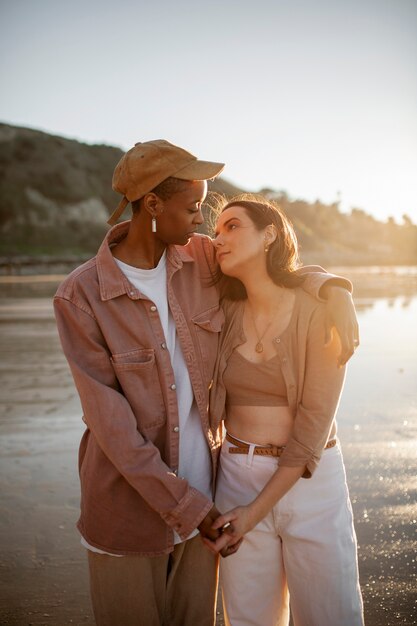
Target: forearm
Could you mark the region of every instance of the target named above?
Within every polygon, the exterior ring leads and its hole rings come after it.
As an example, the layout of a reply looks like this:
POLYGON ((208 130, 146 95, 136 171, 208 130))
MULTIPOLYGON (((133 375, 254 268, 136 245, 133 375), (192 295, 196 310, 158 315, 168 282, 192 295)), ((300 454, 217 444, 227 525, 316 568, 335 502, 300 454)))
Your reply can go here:
POLYGON ((297 274, 304 277, 304 281, 302 285, 304 290, 318 300, 322 301, 327 300, 329 296, 332 292, 332 288, 340 288, 349 293, 351 293, 353 288, 351 282, 345 278, 328 272, 319 266, 303 266, 297 270, 297 274))
MULTIPOLYGON (((139 432, 136 418, 126 398, 116 390, 105 386, 90 378, 89 383, 90 394, 82 392, 86 387, 84 379, 80 388, 81 392, 80 396, 87 424, 101 449, 121 475, 137 492, 156 513, 184 539, 196 528, 212 506, 212 501, 195 489, 185 480, 178 477, 164 460, 157 446, 139 432)), ((82 375, 78 370, 77 379, 82 375)))
MULTIPOLYGON (((304 466, 298 467, 280 467, 258 495, 250 504, 243 506, 239 506, 224 514, 219 516, 213 525, 213 529, 220 529, 224 524, 229 523, 227 530, 221 534, 219 538, 214 541, 204 540, 205 544, 214 552, 218 552, 226 550, 228 546, 238 546, 243 536, 250 531, 270 512, 273 507, 294 485, 300 478, 304 471, 304 466)), ((229 552, 222 552, 223 556, 227 556, 229 552)))
POLYGON ((255 499, 249 505, 250 514, 253 520, 253 526, 260 522, 272 509, 275 505, 296 483, 300 479, 304 472, 304 465, 297 467, 279 467, 275 473, 255 499))

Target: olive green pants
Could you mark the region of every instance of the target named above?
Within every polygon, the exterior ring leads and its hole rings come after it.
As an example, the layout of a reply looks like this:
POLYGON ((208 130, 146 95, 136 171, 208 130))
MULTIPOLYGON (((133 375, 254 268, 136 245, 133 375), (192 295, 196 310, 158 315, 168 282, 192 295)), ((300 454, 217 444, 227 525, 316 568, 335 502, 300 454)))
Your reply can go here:
POLYGON ((216 605, 218 560, 204 546, 199 535, 176 546, 171 554, 156 557, 124 556, 120 558, 88 551, 91 597, 95 619, 98 626, 213 626, 215 622, 215 609, 216 605))

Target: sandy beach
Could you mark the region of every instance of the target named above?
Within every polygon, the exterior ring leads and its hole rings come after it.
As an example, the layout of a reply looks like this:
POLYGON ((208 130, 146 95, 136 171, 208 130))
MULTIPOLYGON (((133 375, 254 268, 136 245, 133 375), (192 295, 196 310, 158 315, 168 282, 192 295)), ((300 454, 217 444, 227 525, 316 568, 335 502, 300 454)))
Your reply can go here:
MULTIPOLYGON (((54 285, 26 296, 24 280, 18 293, 2 287, 0 309, 1 390, 0 405, 0 432, 2 444, 0 462, 0 623, 6 625, 51 625, 56 626, 94 624, 89 601, 86 561, 75 526, 78 517, 79 489, 77 470, 77 447, 84 428, 77 394, 57 336, 49 293, 54 285)), ((360 351, 352 361, 339 414, 339 433, 344 452, 359 544, 359 563, 367 626, 417 624, 416 589, 417 490, 416 467, 417 420, 416 377, 417 332, 412 321, 416 319, 417 302, 415 289, 403 296, 359 298, 358 303, 363 339, 360 351), (376 319, 382 328, 375 328, 376 319)))

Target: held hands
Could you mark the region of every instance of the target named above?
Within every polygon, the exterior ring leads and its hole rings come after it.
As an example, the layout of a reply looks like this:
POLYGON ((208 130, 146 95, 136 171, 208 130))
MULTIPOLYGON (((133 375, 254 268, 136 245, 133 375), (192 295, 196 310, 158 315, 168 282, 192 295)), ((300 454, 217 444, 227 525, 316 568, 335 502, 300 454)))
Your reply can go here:
POLYGON ((222 527, 226 522, 220 523, 216 521, 223 517, 214 505, 198 527, 203 542, 211 552, 217 554, 219 551, 221 555, 225 557, 235 553, 238 549, 242 541, 242 539, 235 542, 230 540, 230 536, 225 543, 222 527), (223 536, 223 539, 218 550, 214 548, 223 536), (223 543, 225 547, 223 549, 223 543))
POLYGON ((221 536, 221 532, 218 528, 214 526, 215 521, 220 517, 220 513, 214 504, 213 506, 201 522, 198 528, 203 539, 207 539, 213 542, 221 536))
POLYGON ((215 554, 219 553, 224 557, 234 554, 240 546, 243 540, 244 535, 256 525, 257 521, 254 517, 251 507, 249 506, 240 506, 218 517, 213 525, 213 529, 219 531, 226 525, 230 524, 221 532, 215 542, 203 537, 203 541, 210 551, 215 554))
POLYGON ((327 297, 325 336, 325 342, 327 346, 331 342, 332 332, 332 327, 335 327, 340 338, 341 346, 341 351, 338 358, 338 367, 345 365, 359 345, 359 329, 353 300, 351 295, 346 289, 334 286, 329 286, 326 293, 327 297))

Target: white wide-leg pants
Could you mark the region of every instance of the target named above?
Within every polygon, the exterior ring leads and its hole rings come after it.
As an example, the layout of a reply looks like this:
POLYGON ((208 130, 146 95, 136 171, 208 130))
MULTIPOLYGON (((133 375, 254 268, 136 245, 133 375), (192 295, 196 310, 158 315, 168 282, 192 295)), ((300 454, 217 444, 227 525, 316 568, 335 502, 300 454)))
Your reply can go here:
MULTIPOLYGON (((344 466, 340 446, 336 446, 324 451, 318 467, 310 479, 301 478, 270 512, 245 538, 237 554, 221 559, 220 573, 226 624, 232 626, 287 626, 289 622, 289 602, 294 626, 363 626, 363 610, 358 573, 356 540, 344 466)), ((222 513, 228 511, 236 506, 250 503, 262 489, 277 468, 279 459, 254 455, 232 454, 227 451, 233 445, 225 440, 222 448, 215 504, 222 513)))

